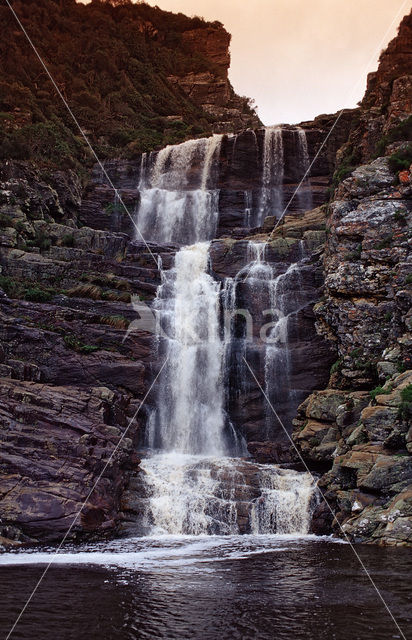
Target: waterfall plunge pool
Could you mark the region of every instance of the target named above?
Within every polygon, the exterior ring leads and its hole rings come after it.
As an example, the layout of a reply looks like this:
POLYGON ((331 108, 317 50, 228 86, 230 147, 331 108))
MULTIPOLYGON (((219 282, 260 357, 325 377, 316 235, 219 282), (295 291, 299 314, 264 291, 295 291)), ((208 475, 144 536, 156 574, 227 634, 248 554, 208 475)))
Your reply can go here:
MULTIPOLYGON (((73 547, 67 546, 55 557, 53 549, 26 549, 0 554, 0 626, 5 637, 48 562, 53 558, 53 563, 11 637, 20 640, 36 638, 67 640, 197 639, 208 640, 273 640, 348 640, 385 640, 401 637, 363 571, 350 546, 325 538, 263 535, 259 536, 163 536, 147 538, 133 538, 73 547)), ((389 549, 357 545, 357 550, 406 636, 412 632, 411 612, 408 603, 412 557, 408 550, 397 548, 389 549)))

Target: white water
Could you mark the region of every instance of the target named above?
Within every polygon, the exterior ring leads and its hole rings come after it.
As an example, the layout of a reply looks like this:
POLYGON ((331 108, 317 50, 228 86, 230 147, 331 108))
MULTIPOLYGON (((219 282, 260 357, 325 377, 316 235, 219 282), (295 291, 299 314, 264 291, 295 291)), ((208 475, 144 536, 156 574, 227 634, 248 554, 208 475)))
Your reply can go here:
MULTIPOLYGON (((282 470, 274 466, 263 466, 241 459, 227 456, 240 456, 246 452, 225 414, 225 341, 220 332, 220 285, 208 273, 208 242, 181 248, 176 255, 174 268, 165 272, 154 307, 159 316, 162 334, 159 338, 159 346, 168 361, 159 379, 155 409, 150 416, 148 428, 148 445, 159 452, 145 458, 141 464, 143 480, 142 503, 143 520, 141 526, 144 532, 153 535, 221 535, 281 533, 307 534, 313 485, 311 475, 282 470)), ((270 266, 263 261, 264 245, 250 245, 250 252, 256 257, 248 267, 255 277, 272 274, 270 266)))
POLYGON ((281 469, 268 465, 261 465, 240 459, 228 458, 211 458, 170 453, 157 455, 144 459, 141 466, 145 476, 145 521, 142 526, 153 535, 171 534, 176 535, 236 535, 240 533, 257 534, 307 534, 310 514, 309 506, 313 491, 313 481, 310 475, 281 469))
POLYGON ((263 154, 263 162, 262 183, 257 223, 259 227, 263 222, 265 217, 273 215, 279 218, 283 210, 283 188, 284 166, 284 156, 282 130, 278 125, 274 127, 267 127, 265 130, 263 154))
POLYGON ((222 135, 215 135, 211 137, 188 141, 178 145, 169 145, 157 153, 142 157, 141 172, 139 186, 141 201, 138 209, 136 223, 145 239, 162 243, 175 242, 181 244, 186 244, 210 239, 214 236, 218 220, 218 207, 219 193, 216 187, 216 174, 222 135))
POLYGON ((305 130, 300 127, 297 127, 297 156, 300 179, 305 178, 300 186, 297 194, 299 205, 304 211, 312 209, 313 203, 312 192, 310 183, 307 177, 304 178, 309 170, 310 164, 306 134, 305 130))
POLYGON ((229 453, 225 437, 226 418, 223 407, 222 363, 223 345, 220 335, 219 302, 219 284, 207 273, 209 243, 199 243, 182 249, 176 255, 174 268, 163 274, 163 283, 159 289, 154 307, 158 314, 165 337, 165 355, 167 362, 159 382, 156 412, 151 417, 149 425, 149 445, 168 452, 173 451, 188 454, 217 456, 229 453))
MULTIPOLYGON (((299 242, 298 262, 293 263, 284 271, 279 273, 274 266, 267 261, 266 255, 268 247, 266 243, 249 241, 247 249, 247 263, 233 279, 226 279, 223 300, 226 314, 234 319, 240 315, 237 310, 239 298, 248 300, 248 311, 251 315, 255 330, 253 334, 245 322, 244 335, 234 340, 234 321, 226 323, 225 341, 227 370, 236 368, 234 374, 240 391, 246 391, 251 375, 243 360, 258 347, 264 358, 263 366, 265 394, 273 407, 278 408, 280 403, 285 405, 295 396, 291 383, 291 353, 289 341, 290 324, 295 315, 310 302, 303 290, 302 273, 305 256, 303 242, 299 242), (256 332, 256 326, 260 327, 260 332, 256 332)), ((265 407, 266 439, 273 437, 274 428, 281 429, 269 404, 262 398, 265 407)))
MULTIPOLYGON (((54 549, 38 550, 17 550, 0 554, 0 566, 53 564, 54 565, 95 565, 111 568, 116 567, 136 569, 162 573, 167 568, 186 568, 191 565, 194 571, 205 572, 205 564, 234 560, 245 559, 256 554, 283 552, 296 546, 296 534, 291 535, 227 536, 160 536, 120 539, 109 542, 84 544, 73 548, 67 546, 57 554, 54 549)), ((311 535, 300 539, 299 544, 318 542, 325 542, 337 544, 346 544, 342 540, 311 535)))

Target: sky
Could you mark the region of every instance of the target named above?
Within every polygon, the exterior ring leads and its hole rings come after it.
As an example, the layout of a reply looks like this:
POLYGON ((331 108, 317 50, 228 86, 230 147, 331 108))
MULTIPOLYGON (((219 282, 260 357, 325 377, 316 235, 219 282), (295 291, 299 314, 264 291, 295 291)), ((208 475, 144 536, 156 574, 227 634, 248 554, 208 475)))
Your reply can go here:
POLYGON ((232 35, 230 79, 237 93, 255 98, 260 118, 264 124, 295 123, 310 119, 322 113, 333 113, 344 107, 354 107, 365 93, 367 72, 376 70, 379 53, 395 35, 401 18, 412 9, 412 0, 145 0, 166 10, 201 16, 208 20, 220 20, 232 35))

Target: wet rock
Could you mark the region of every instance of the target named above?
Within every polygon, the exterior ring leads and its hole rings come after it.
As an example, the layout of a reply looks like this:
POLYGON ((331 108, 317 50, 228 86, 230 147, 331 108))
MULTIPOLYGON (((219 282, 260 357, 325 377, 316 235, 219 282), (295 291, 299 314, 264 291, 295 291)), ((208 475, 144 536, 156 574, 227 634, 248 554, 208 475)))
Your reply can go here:
MULTIPOLYGON (((411 515, 410 506, 410 488, 412 480, 412 458, 408 449, 410 425, 400 416, 401 392, 412 382, 412 373, 408 371, 397 376, 376 395, 374 401, 366 392, 346 392, 343 403, 335 408, 335 420, 331 423, 334 413, 323 411, 319 405, 323 399, 326 407, 332 394, 313 394, 299 408, 298 417, 294 422, 293 439, 305 461, 312 469, 321 470, 321 464, 330 469, 319 481, 320 486, 344 530, 351 539, 389 544, 408 544, 410 540, 411 515), (323 415, 323 421, 315 421, 310 417, 311 405, 316 407, 316 416, 323 415), (329 437, 336 447, 329 450, 324 446, 329 437)), ((316 513, 319 512, 320 526, 322 531, 324 508, 315 511, 314 529, 318 526, 316 513)), ((328 524, 338 535, 342 535, 336 521, 328 524)))
POLYGON ((113 531, 120 517, 119 502, 126 475, 122 468, 130 453, 132 439, 137 437, 138 425, 133 424, 111 460, 111 457, 126 426, 127 397, 103 388, 62 387, 3 379, 0 383, 1 413, 0 417, 2 485, 0 500, 0 516, 2 524, 17 525, 24 535, 43 540, 56 540, 67 530, 86 498, 88 502, 80 520, 75 523, 72 537, 87 532, 98 532, 107 526, 113 531), (101 472, 103 476, 94 493, 89 494, 101 472))
POLYGON ((248 442, 248 450, 256 462, 260 464, 286 464, 294 462, 294 458, 291 454, 290 448, 288 445, 277 442, 248 442))

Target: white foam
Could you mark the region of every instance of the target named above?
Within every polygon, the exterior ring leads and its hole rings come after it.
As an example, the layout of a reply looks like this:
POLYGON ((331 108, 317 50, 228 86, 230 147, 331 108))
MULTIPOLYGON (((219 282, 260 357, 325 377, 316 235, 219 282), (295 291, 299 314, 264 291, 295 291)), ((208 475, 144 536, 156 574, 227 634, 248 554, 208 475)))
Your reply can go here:
POLYGON ((342 543, 342 541, 328 537, 279 535, 251 535, 247 536, 160 536, 119 540, 108 543, 97 543, 86 548, 63 550, 57 553, 52 550, 42 551, 19 551, 0 554, 0 566, 46 565, 50 563, 54 566, 65 565, 92 565, 156 571, 168 568, 182 568, 199 564, 203 566, 212 563, 246 559, 250 557, 265 554, 286 552, 303 544, 317 542, 342 543))

